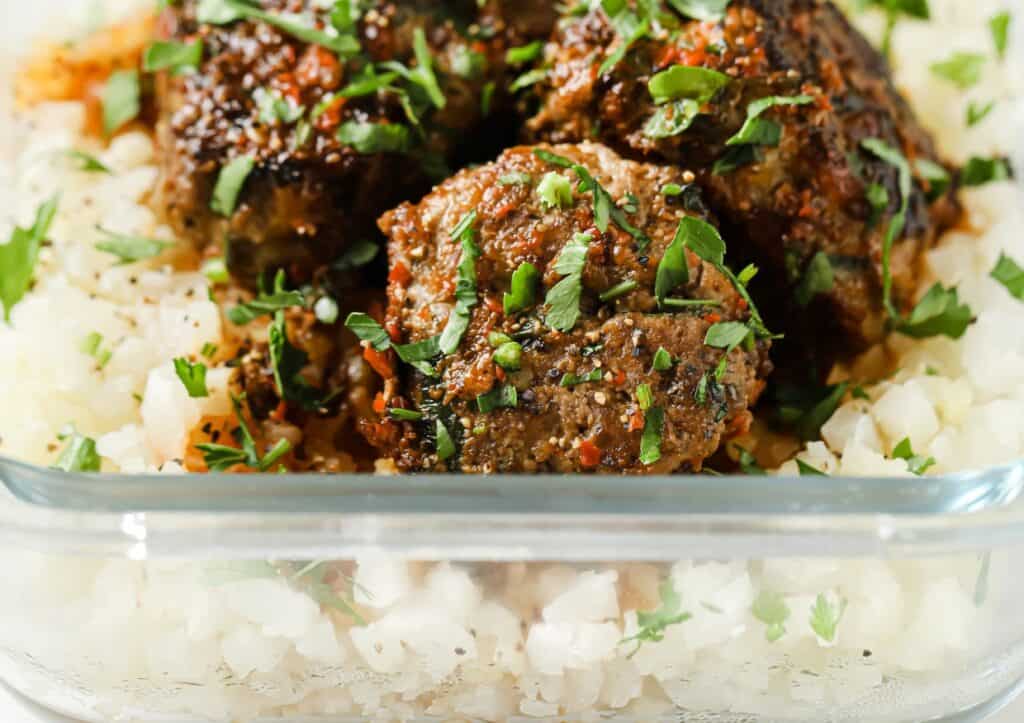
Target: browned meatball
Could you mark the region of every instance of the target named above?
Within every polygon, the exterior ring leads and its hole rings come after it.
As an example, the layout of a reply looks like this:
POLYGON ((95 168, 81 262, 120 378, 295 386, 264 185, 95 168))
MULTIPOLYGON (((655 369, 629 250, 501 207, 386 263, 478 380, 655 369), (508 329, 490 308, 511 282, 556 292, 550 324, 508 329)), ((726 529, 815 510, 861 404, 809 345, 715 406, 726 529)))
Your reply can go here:
POLYGON ((769 342, 743 325, 757 327, 739 283, 719 260, 706 262, 682 245, 693 229, 718 237, 712 226, 700 220, 700 199, 689 192, 673 198, 660 192, 666 185, 683 183, 680 170, 626 161, 599 144, 509 149, 494 163, 457 174, 416 205, 406 204, 385 216, 380 225, 389 238, 390 286, 385 326, 395 344, 384 335, 374 340, 378 348, 398 345, 394 375, 384 387, 389 421, 365 425, 372 439, 406 471, 547 472, 662 473, 699 469, 725 438, 748 428, 749 408, 761 391, 769 342), (710 331, 731 328, 744 338, 727 350, 705 342, 710 331), (660 297, 655 285, 661 269, 660 297))
POLYGON ((238 19, 201 17, 196 0, 171 4, 161 17, 161 35, 182 43, 203 42, 203 56, 197 73, 163 73, 159 82, 160 128, 164 172, 159 201, 177 232, 203 246, 226 241, 230 270, 251 281, 260 271, 282 267, 298 278, 335 259, 350 242, 376 237, 375 218, 401 200, 421 195, 451 160, 461 160, 488 109, 499 107, 505 69, 505 47, 522 39, 520 31, 506 26, 497 9, 482 13, 474 0, 444 3, 423 0, 359 2, 361 12, 342 45, 325 4, 304 0, 263 0, 255 11, 263 15, 238 19), (215 189, 225 170, 246 157, 254 162, 251 172, 235 165, 242 188, 235 204, 216 199, 215 189), (280 28, 281 18, 303 29, 280 28))
POLYGON ((769 314, 797 343, 855 350, 879 339, 884 331, 882 248, 889 222, 906 200, 906 225, 892 249, 893 304, 902 309, 913 299, 918 258, 959 214, 948 184, 929 182, 941 166, 924 175, 913 162, 939 161, 932 140, 895 89, 886 62, 831 3, 814 0, 734 0, 720 21, 695 21, 673 14, 664 16, 615 63, 612 56, 622 51, 624 41, 597 2, 590 12, 565 17, 546 52, 547 78, 537 86, 543 107, 529 122, 530 137, 557 143, 597 138, 629 157, 676 165, 694 173, 735 252, 763 267, 755 287, 775 313, 769 314), (910 160, 915 170, 909 197, 901 198, 897 168, 863 146, 876 138, 910 160), (786 100, 763 111, 758 133, 728 143, 743 127, 753 103, 774 97, 786 100), (717 72, 697 79, 694 68, 717 72))

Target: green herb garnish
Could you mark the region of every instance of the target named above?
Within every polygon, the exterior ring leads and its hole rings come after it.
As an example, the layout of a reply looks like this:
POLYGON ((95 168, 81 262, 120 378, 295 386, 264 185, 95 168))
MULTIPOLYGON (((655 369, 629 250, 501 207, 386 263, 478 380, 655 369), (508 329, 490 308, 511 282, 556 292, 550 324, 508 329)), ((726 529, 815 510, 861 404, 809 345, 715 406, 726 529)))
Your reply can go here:
POLYGON ((580 301, 582 293, 582 274, 587 258, 588 246, 592 239, 591 235, 576 233, 574 237, 562 250, 554 266, 554 270, 564 277, 547 292, 545 303, 549 308, 544 321, 550 327, 563 332, 570 332, 575 325, 580 315, 580 301))
POLYGON ((636 647, 627 657, 632 658, 639 650, 644 642, 659 642, 664 639, 665 631, 669 626, 682 623, 690 619, 692 614, 681 612, 681 599, 675 588, 671 578, 666 578, 659 587, 659 592, 661 603, 660 607, 653 611, 637 611, 637 619, 639 630, 637 634, 621 641, 621 643, 636 642, 636 647))
POLYGON ((102 92, 103 125, 106 136, 111 136, 123 126, 137 117, 141 111, 139 74, 137 70, 124 70, 113 73, 109 78, 102 92))
POLYGON ((777 122, 766 120, 760 117, 764 112, 773 107, 784 106, 806 105, 814 102, 814 98, 806 94, 796 96, 770 96, 752 102, 748 105, 745 123, 738 132, 727 141, 727 145, 732 146, 747 144, 770 146, 777 146, 781 138, 782 128, 777 122))
POLYGON ((197 39, 188 44, 175 41, 156 41, 146 49, 143 60, 143 67, 146 72, 155 72, 168 70, 177 75, 194 72, 198 69, 203 57, 204 45, 202 39, 197 39))
POLYGON ((671 354, 663 347, 659 347, 654 356, 652 362, 652 371, 663 372, 668 371, 674 366, 675 362, 671 354))
POLYGON ((763 590, 753 604, 751 610, 754 617, 766 625, 766 639, 770 642, 775 642, 786 634, 785 622, 789 619, 791 612, 782 595, 763 590))
POLYGON ((805 271, 795 291, 795 298, 798 305, 805 307, 817 296, 831 291, 834 285, 834 273, 828 256, 824 251, 819 251, 812 258, 805 271))
POLYGON ((952 83, 962 90, 967 90, 974 86, 980 81, 986 58, 983 54, 958 51, 954 53, 946 60, 933 63, 929 66, 933 74, 952 83))
POLYGON ((990 273, 991 278, 999 282, 1016 299, 1024 301, 1024 269, 1013 259, 1005 253, 1001 253, 999 260, 990 273))
POLYGON ((96 441, 73 430, 68 434, 60 439, 67 439, 68 443, 57 459, 54 468, 69 473, 84 473, 99 472, 101 468, 101 459, 97 451, 96 441))
POLYGON ((920 476, 926 471, 937 463, 933 457, 925 457, 915 454, 912 448, 911 440, 907 437, 900 441, 894 448, 892 454, 892 459, 901 459, 906 461, 908 466, 909 471, 915 475, 920 476))
POLYGON ((239 305, 228 311, 227 315, 230 321, 236 325, 245 325, 262 316, 274 314, 287 308, 304 306, 306 302, 304 294, 298 290, 290 291, 285 289, 286 278, 284 270, 279 270, 275 276, 273 292, 268 294, 261 289, 257 297, 251 301, 239 305))
POLYGON ((603 377, 603 372, 599 369, 595 369, 590 372, 582 375, 577 375, 573 373, 568 373, 564 374, 560 382, 560 386, 564 388, 569 388, 586 383, 593 383, 601 381, 603 377))
POLYGON ((960 303, 957 288, 946 289, 941 283, 935 283, 906 318, 899 321, 895 326, 897 331, 914 338, 925 338, 943 335, 953 339, 959 339, 973 321, 973 313, 968 305, 960 303))
POLYGON ((466 214, 451 232, 450 239, 460 241, 462 248, 462 255, 457 271, 456 304, 441 335, 439 343, 440 351, 447 355, 455 353, 470 323, 472 309, 477 303, 477 281, 475 264, 480 252, 475 243, 475 233, 473 227, 477 218, 477 211, 473 210, 466 214))
POLYGON ((287 439, 280 439, 271 449, 261 456, 254 439, 245 421, 240 399, 232 394, 231 399, 239 426, 233 434, 241 449, 218 444, 199 444, 195 447, 203 453, 205 463, 211 472, 223 472, 239 464, 264 472, 268 471, 285 455, 293 448, 287 439))
POLYGON ((515 408, 518 404, 518 394, 516 388, 511 385, 502 385, 483 395, 478 395, 476 400, 478 408, 481 413, 488 413, 501 408, 515 408))
POLYGON ((59 196, 55 195, 41 205, 37 210, 33 225, 27 229, 16 226, 12 232, 8 243, 0 246, 0 302, 4 310, 4 320, 10 322, 12 309, 24 296, 30 288, 41 245, 49 232, 58 208, 59 196))
POLYGON ((826 642, 831 643, 835 641, 837 627, 843 616, 847 607, 847 600, 843 599, 838 602, 833 602, 825 593, 817 595, 816 601, 811 609, 810 626, 817 636, 826 642))
POLYGON ((961 182, 964 186, 971 187, 983 185, 990 182, 1009 180, 1012 176, 1009 166, 1005 160, 998 158, 984 158, 975 156, 970 158, 961 173, 961 182))
POLYGON ((149 259, 159 255, 174 243, 143 237, 114 233, 98 227, 99 232, 106 236, 106 240, 96 243, 95 248, 100 251, 117 256, 120 264, 127 264, 149 259))
POLYGON ((573 204, 573 195, 570 181, 556 172, 548 172, 536 187, 536 191, 545 209, 567 208, 573 204))
POLYGON ((256 166, 256 162, 254 158, 246 156, 241 156, 234 159, 220 169, 214 190, 210 208, 216 213, 224 217, 229 217, 234 214, 239 197, 246 181, 256 166))
POLYGON ((990 18, 988 23, 989 28, 998 57, 1002 60, 1005 56, 1008 44, 1009 28, 1012 17, 1009 11, 1004 10, 997 13, 990 18))
POLYGON ((192 364, 185 358, 174 358, 173 362, 176 374, 185 388, 190 398, 203 398, 210 397, 206 382, 207 368, 205 364, 201 363, 192 364))
POLYGON ((503 294, 503 307, 505 315, 511 315, 524 310, 535 304, 536 289, 540 276, 539 272, 533 264, 523 261, 512 274, 510 292, 503 294))

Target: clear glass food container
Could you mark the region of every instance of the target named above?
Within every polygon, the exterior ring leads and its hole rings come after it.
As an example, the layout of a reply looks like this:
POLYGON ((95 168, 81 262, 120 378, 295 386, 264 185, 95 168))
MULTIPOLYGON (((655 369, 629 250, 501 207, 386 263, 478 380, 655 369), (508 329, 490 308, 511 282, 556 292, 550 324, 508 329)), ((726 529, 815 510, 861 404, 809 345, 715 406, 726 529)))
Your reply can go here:
POLYGON ((86 721, 415 720, 668 720, 784 723, 838 721, 882 723, 980 720, 1014 695, 1024 679, 1024 616, 1019 614, 1024 556, 1024 464, 943 478, 871 479, 690 476, 666 478, 539 477, 77 476, 2 460, 0 474, 9 492, 0 502, 0 560, 5 587, 0 598, 0 678, 45 706, 86 721))

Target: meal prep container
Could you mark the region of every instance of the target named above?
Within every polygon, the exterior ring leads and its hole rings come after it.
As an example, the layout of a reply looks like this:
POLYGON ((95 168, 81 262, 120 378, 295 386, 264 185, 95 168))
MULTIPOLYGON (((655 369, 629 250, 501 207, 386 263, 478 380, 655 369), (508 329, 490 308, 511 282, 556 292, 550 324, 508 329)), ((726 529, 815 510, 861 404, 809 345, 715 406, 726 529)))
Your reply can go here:
POLYGON ((541 477, 80 476, 0 460, 0 476, 10 493, 0 500, 0 570, 0 678, 42 705, 87 721, 247 720, 670 720, 773 723, 979 721, 1015 695, 1024 680, 1024 575, 1024 464, 943 478, 871 479, 694 476, 663 478, 541 477))

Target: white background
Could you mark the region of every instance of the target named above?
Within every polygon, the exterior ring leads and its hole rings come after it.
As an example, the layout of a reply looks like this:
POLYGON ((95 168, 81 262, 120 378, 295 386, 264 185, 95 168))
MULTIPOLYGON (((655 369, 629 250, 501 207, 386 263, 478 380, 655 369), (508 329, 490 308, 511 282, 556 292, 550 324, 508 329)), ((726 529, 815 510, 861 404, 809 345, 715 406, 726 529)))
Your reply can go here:
MULTIPOLYGON (((61 23, 69 23, 69 17, 74 18, 76 13, 81 16, 94 4, 94 0, 0 0, 0 50, 22 47, 49 21, 56 18, 61 23)), ((65 718, 46 712, 22 699, 0 684, 0 723, 75 723, 65 718)), ((1024 723, 1024 699, 993 720, 989 723, 1024 723)), ((132 0, 109 0, 111 5, 119 5, 132 0)))

